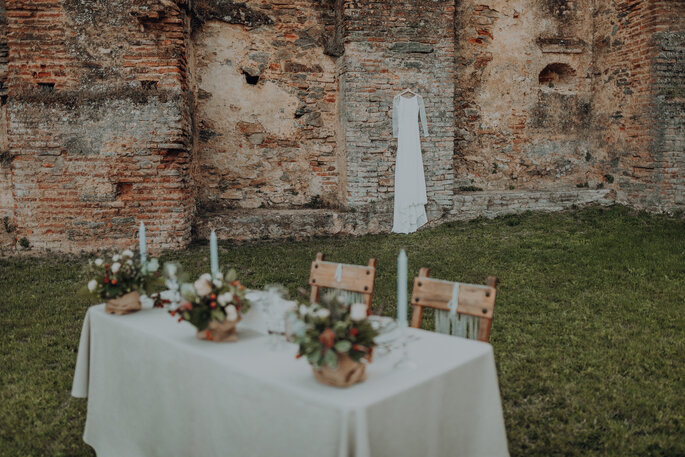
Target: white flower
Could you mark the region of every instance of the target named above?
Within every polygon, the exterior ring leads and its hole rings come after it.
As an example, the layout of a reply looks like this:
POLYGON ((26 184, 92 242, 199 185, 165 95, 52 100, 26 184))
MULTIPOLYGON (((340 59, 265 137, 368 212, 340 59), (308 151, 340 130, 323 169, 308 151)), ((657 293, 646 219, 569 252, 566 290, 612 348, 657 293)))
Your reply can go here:
POLYGON ((304 317, 305 316, 308 314, 308 307, 303 304, 301 306, 300 304, 299 311, 300 315, 304 317))
POLYGON ((111 269, 112 273, 116 274, 120 269, 121 268, 121 264, 119 262, 115 262, 111 267, 111 269))
POLYGON ((221 280, 217 279, 216 279, 212 281, 213 285, 218 288, 221 288, 223 283, 222 282, 221 280))
POLYGON ((166 286, 168 290, 174 291, 174 290, 178 289, 178 285, 176 281, 174 280, 167 279, 166 281, 165 279, 165 286, 166 286))
POLYGON ((170 263, 166 263, 164 267, 165 269, 166 275, 171 279, 175 279, 178 271, 178 268, 176 264, 170 263))
POLYGON ((205 273, 200 276, 200 279, 203 279, 207 281, 207 282, 211 282, 212 281, 212 277, 209 273, 205 273))
POLYGON ((201 298, 211 293, 212 289, 212 286, 210 281, 203 277, 201 277, 196 281, 194 283, 194 287, 197 293, 201 298))
POLYGON ((112 261, 115 262, 119 261, 121 257, 119 256, 121 255, 116 254, 112 257, 112 261))
POLYGON ((230 303, 233 299, 233 294, 230 292, 225 292, 217 297, 217 299, 218 303, 222 306, 224 306, 230 303))
POLYGON ((122 252, 122 256, 131 258, 135 255, 134 254, 131 250, 127 249, 122 252))
POLYGON ((221 271, 217 271, 215 275, 215 279, 222 280, 224 279, 224 276, 222 272, 221 271))
POLYGON ((359 321, 364 320, 367 316, 367 305, 361 303, 351 304, 350 311, 350 316, 351 320, 355 321, 359 321))
POLYGON ((230 322, 237 320, 238 316, 237 310, 235 306, 234 305, 230 305, 226 307, 225 311, 226 315, 226 319, 230 322))
POLYGON ((330 316, 330 312, 329 310, 325 308, 320 308, 316 313, 317 317, 324 319, 328 318, 330 316))
POLYGON ((93 279, 88 282, 88 289, 91 293, 96 291, 97 286, 98 282, 94 279, 93 279))
POLYGON ((158 259, 154 258, 147 262, 145 266, 148 272, 155 272, 159 269, 159 264, 158 259))
POLYGON ((99 267, 100 265, 101 267, 103 263, 103 259, 99 258, 97 258, 94 262, 95 265, 99 267))
POLYGON ((180 289, 181 293, 182 296, 187 300, 191 302, 195 301, 197 297, 196 292, 194 286, 188 283, 183 283, 185 284, 182 284, 180 289))
POLYGON ((130 259, 125 262, 129 265, 133 265, 133 261, 130 259))

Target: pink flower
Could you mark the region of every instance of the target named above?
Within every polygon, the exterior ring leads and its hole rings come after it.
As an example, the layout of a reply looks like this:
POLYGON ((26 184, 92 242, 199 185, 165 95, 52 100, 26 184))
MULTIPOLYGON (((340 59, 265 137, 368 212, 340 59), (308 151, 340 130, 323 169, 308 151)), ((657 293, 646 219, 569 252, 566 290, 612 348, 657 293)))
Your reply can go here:
POLYGON ((201 298, 211 293, 212 289, 212 283, 205 278, 201 278, 194 282, 194 287, 197 293, 201 298))

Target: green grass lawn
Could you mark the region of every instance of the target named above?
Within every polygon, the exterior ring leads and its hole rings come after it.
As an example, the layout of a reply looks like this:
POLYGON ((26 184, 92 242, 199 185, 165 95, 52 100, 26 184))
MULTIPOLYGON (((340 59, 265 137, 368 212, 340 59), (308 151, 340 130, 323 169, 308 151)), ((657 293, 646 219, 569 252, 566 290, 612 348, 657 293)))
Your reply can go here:
MULTIPOLYGON (((407 248, 412 276, 424 265, 438 278, 483 283, 489 274, 501 278, 491 339, 495 352, 511 456, 684 456, 685 447, 685 221, 616 208, 593 208, 553 214, 533 214, 450 224, 411 235, 381 235, 347 239, 331 238, 289 243, 221 244, 221 263, 235 265, 248 288, 281 282, 292 290, 306 286, 310 262, 318 251, 325 252, 330 260, 363 264, 372 256, 378 259, 375 306, 388 316, 394 314, 396 255, 401 247, 407 248)), ((0 258, 0 456, 93 456, 93 452, 82 441, 87 402, 69 397, 83 315, 90 303, 74 297, 77 289, 86 281, 81 271, 87 259, 54 254, 42 258, 0 258)), ((209 269, 205 245, 165 254, 163 260, 178 259, 193 273, 209 269)))

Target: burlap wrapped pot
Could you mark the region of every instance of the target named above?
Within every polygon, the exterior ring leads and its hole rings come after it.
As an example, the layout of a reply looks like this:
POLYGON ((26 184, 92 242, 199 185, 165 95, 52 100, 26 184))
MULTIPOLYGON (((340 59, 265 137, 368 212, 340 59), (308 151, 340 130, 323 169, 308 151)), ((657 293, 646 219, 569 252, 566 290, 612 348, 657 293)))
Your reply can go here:
POLYGON ((313 367, 313 372, 316 380, 323 384, 343 388, 345 388, 365 380, 366 376, 365 370, 366 368, 365 364, 361 362, 356 362, 347 355, 338 355, 338 367, 334 370, 325 365, 320 371, 313 367))
POLYGON ((111 299, 106 302, 105 311, 110 314, 123 315, 135 312, 141 310, 140 295, 137 291, 133 291, 115 299, 111 299))
POLYGON ((207 340, 215 342, 234 342, 238 340, 237 330, 236 326, 241 319, 240 314, 235 321, 228 321, 227 319, 220 323, 214 320, 211 320, 207 328, 203 330, 197 330, 196 337, 201 340, 207 340))

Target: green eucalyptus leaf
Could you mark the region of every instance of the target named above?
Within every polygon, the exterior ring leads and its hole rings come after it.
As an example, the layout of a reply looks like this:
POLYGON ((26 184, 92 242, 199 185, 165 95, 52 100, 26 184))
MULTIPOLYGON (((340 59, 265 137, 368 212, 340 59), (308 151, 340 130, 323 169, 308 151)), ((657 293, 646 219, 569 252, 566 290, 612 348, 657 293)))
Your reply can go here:
POLYGON ((338 341, 335 345, 335 350, 339 353, 346 353, 351 349, 352 345, 350 341, 344 340, 342 341, 338 341))
POLYGON ((334 351, 328 350, 330 351, 327 351, 324 357, 324 363, 330 368, 334 370, 337 369, 338 365, 338 359, 334 351))

